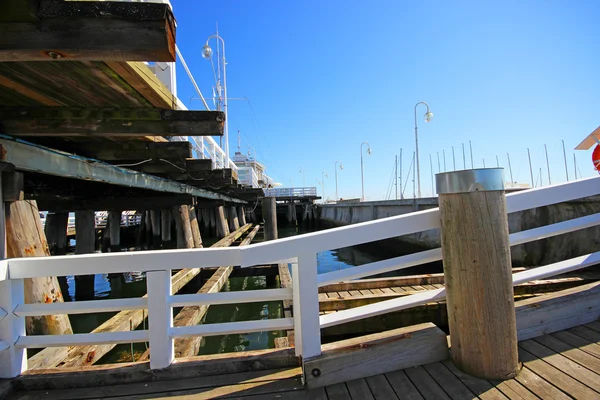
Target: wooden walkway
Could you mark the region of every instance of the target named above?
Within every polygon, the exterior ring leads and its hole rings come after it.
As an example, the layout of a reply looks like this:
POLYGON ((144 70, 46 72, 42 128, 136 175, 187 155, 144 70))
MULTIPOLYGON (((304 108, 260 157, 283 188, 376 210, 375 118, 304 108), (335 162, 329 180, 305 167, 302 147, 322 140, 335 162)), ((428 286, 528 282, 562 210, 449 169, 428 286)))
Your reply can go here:
POLYGON ((462 373, 449 360, 348 382, 314 390, 304 390, 300 380, 300 368, 203 377, 192 379, 117 385, 98 388, 87 388, 56 391, 32 391, 14 394, 11 400, 40 399, 54 400, 59 399, 120 399, 124 400, 143 399, 176 399, 180 400, 224 398, 257 399, 363 400, 374 399, 535 399, 600 399, 600 321, 521 342, 519 346, 520 358, 524 366, 517 378, 502 382, 494 382, 473 378, 462 373))

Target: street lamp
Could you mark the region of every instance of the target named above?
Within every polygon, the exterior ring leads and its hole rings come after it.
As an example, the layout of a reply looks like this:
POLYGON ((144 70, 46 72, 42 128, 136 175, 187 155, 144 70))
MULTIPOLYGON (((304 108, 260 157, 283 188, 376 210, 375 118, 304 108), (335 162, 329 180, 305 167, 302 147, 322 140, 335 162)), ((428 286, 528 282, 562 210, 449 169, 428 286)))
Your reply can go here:
POLYGON ((372 154, 372 152, 370 146, 368 142, 365 142, 361 143, 361 176, 362 194, 361 201, 364 201, 365 198, 364 193, 364 170, 363 151, 363 145, 367 144, 367 153, 368 155, 372 154))
POLYGON ((208 37, 208 38, 203 48, 202 57, 206 59, 212 59, 213 51, 209 44, 210 39, 214 38, 221 41, 223 51, 222 55, 223 73, 223 83, 224 97, 223 102, 225 117, 224 127, 225 153, 225 163, 224 161, 225 168, 229 168, 229 152, 228 129, 228 117, 227 94, 226 67, 225 48, 225 44, 223 38, 216 34, 208 37))
POLYGON ((340 170, 343 170, 343 166, 341 162, 339 160, 335 162, 334 171, 335 169, 336 192, 336 202, 337 202, 339 198, 338 195, 338 177, 337 166, 338 162, 340 164, 339 167, 340 170))
POLYGON ((414 108, 415 133, 416 160, 416 167, 417 181, 418 195, 419 199, 421 197, 420 174, 419 154, 418 145, 418 137, 417 116, 417 107, 421 104, 426 106, 427 110, 424 116, 425 122, 430 122, 433 117, 433 113, 430 112, 430 108, 426 102, 421 101, 416 104, 414 108))
POLYGON ((323 203, 325 203, 325 198, 326 200, 325 193, 325 183, 324 179, 327 178, 328 178, 328 174, 326 172, 322 171, 322 178, 321 183, 322 187, 323 203))

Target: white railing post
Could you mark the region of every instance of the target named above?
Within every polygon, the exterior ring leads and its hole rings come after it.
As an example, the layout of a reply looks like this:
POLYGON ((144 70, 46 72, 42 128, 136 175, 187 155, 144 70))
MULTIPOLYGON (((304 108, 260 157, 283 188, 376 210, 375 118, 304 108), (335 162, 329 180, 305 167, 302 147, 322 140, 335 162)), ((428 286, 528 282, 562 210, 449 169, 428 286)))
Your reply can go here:
POLYGON ((0 322, 0 344, 4 344, 7 348, 0 352, 0 378, 13 378, 18 376, 27 369, 27 364, 26 349, 18 348, 14 346, 18 338, 26 335, 25 324, 25 318, 16 316, 13 312, 17 305, 24 304, 24 279, 0 280, 0 306, 7 314, 0 322))
POLYGON ((171 270, 164 270, 160 271, 148 271, 147 276, 148 310, 149 325, 150 369, 160 369, 168 367, 174 359, 174 342, 171 336, 171 331, 173 324, 173 312, 168 302, 171 295, 171 270))
POLYGON ((294 327, 296 356, 302 356, 304 360, 321 354, 321 343, 319 313, 318 286, 317 277, 317 262, 315 254, 303 254, 298 256, 298 262, 292 264, 293 305, 294 327))

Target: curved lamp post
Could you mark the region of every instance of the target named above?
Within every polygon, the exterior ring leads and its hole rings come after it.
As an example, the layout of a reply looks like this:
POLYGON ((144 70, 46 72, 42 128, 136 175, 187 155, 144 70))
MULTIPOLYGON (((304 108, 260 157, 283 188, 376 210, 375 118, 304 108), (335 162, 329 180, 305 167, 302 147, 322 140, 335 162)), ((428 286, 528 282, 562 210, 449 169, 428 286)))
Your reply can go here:
POLYGON ((322 171, 322 178, 321 183, 322 187, 323 203, 325 203, 326 196, 325 195, 325 183, 324 179, 327 178, 328 178, 328 174, 326 172, 322 171))
POLYGON ((368 142, 364 142, 362 143, 361 144, 361 182, 362 194, 361 201, 364 201, 365 197, 364 192, 364 170, 363 151, 363 145, 367 144, 367 154, 370 155, 372 154, 371 147, 370 149, 370 145, 368 142))
POLYGON ((417 181, 418 197, 421 198, 420 174, 419 152, 418 147, 418 138, 417 115, 417 107, 421 104, 425 105, 427 109, 426 114, 425 112, 424 118, 425 122, 430 122, 433 117, 433 113, 430 112, 430 109, 427 103, 423 101, 416 103, 414 110, 415 131, 416 163, 416 169, 417 181))
POLYGON ((338 177, 337 166, 338 162, 340 164, 339 167, 340 170, 343 170, 343 166, 341 162, 339 160, 335 162, 334 171, 335 169, 336 192, 336 202, 337 202, 339 198, 338 195, 338 177))
POLYGON ((225 117, 224 127, 225 153, 225 168, 229 168, 229 152, 228 129, 228 116, 227 93, 226 66, 225 49, 225 44, 223 39, 218 35, 212 35, 208 37, 208 38, 203 48, 202 57, 206 59, 212 59, 213 51, 209 44, 210 39, 214 38, 221 41, 223 52, 222 56, 223 72, 223 82, 224 98, 223 102, 225 117))

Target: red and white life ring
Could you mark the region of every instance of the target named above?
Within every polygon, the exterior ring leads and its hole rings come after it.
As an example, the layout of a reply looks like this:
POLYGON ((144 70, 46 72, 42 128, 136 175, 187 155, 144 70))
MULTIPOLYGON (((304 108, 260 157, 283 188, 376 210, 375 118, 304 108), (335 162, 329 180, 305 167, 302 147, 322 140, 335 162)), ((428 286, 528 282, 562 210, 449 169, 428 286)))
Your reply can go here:
POLYGON ((592 154, 592 158, 593 164, 595 169, 600 173, 600 144, 597 144, 592 154))

